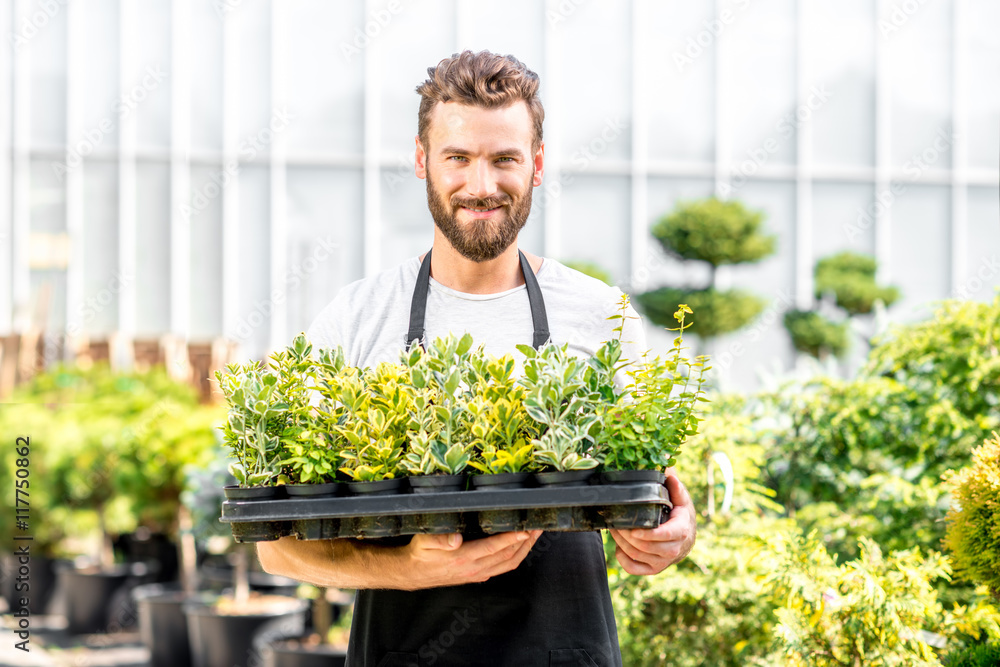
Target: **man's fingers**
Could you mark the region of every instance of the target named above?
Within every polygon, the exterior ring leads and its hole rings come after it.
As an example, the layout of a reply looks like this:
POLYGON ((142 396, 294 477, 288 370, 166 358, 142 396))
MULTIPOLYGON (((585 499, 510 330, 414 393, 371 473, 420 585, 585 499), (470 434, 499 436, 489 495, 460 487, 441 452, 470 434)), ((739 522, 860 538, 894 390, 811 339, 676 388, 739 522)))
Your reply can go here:
POLYGON ((655 558, 655 554, 646 551, 631 541, 626 534, 629 531, 614 531, 618 534, 614 536, 618 549, 628 556, 631 561, 647 564, 655 558))
POLYGON ((488 537, 466 544, 465 557, 471 560, 479 560, 499 553, 511 547, 531 539, 531 532, 520 531, 500 534, 488 537))
POLYGON ((514 550, 510 556, 501 560, 487 570, 488 574, 486 578, 490 578, 516 569, 524 560, 533 547, 537 537, 516 544, 512 548, 514 550))
POLYGON ((462 545, 463 541, 461 534, 453 533, 451 534, 417 534, 412 537, 411 544, 418 549, 432 549, 453 551, 457 549, 462 545))
POLYGON ((637 575, 646 575, 655 574, 658 570, 644 563, 635 560, 628 556, 619 545, 616 549, 616 557, 619 563, 628 574, 637 575))

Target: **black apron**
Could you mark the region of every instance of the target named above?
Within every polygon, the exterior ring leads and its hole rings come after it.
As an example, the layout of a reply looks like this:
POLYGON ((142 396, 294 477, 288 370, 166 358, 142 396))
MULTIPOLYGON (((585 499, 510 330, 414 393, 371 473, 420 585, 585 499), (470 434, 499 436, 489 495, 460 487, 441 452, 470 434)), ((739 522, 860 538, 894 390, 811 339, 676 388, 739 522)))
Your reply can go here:
MULTIPOLYGON (((518 568, 480 583, 412 591, 366 589, 357 591, 347 662, 348 667, 464 667, 468 666, 525 667, 622 667, 617 634, 608 586, 604 552, 600 533, 545 532, 518 568)), ((419 270, 411 308, 406 344, 423 340, 431 255, 428 251, 419 270)), ((545 307, 537 281, 523 252, 519 254, 533 319, 533 346, 537 348, 549 339, 545 307)))

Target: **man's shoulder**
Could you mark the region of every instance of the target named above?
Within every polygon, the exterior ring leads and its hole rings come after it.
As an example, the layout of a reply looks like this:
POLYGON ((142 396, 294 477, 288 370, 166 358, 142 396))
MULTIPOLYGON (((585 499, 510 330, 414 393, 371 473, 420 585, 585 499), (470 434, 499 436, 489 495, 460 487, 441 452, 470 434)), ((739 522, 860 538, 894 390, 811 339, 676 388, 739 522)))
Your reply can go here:
POLYGON ((618 287, 609 285, 604 282, 565 265, 556 260, 546 257, 537 276, 540 286, 558 292, 562 295, 571 295, 577 299, 582 299, 590 301, 595 304, 618 304, 621 298, 622 292, 618 287))

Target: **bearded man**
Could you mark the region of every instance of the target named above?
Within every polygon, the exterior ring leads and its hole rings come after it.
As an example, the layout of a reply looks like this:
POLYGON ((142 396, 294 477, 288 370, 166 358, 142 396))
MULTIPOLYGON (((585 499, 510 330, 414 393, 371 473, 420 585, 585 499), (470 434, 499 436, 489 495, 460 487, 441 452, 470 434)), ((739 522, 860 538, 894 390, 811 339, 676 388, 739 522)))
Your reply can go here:
MULTIPOLYGON (((426 180, 428 206, 435 224, 433 249, 394 268, 345 287, 315 320, 306 336, 317 347, 343 346, 350 364, 365 367, 398 360, 406 345, 450 334, 468 333, 491 354, 515 353, 517 344, 568 343, 574 354, 589 355, 614 335, 608 316, 616 313, 622 292, 552 260, 521 251, 516 240, 530 213, 533 188, 542 184, 544 169, 543 114, 537 75, 513 57, 467 51, 441 61, 417 89, 420 99, 414 175, 426 180)), ((303 542, 292 537, 258 544, 258 556, 266 571, 325 586, 358 589, 347 664, 353 667, 386 667, 406 665, 622 666, 600 534, 529 531, 466 540, 462 535, 415 535, 401 543, 342 539, 303 542)), ((611 530, 620 567, 632 575, 653 575, 684 558, 695 541, 695 513, 689 494, 670 469, 666 483, 673 506, 669 520, 654 530, 611 530)), ((637 360, 644 351, 644 334, 634 310, 624 321, 624 358, 637 360)))

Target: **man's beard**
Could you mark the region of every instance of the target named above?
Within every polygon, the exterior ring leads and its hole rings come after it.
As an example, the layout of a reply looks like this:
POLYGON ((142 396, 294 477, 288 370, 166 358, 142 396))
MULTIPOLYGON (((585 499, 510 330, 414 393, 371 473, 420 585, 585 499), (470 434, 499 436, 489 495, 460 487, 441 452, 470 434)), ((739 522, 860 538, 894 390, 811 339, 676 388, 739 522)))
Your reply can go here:
POLYGON ((502 192, 492 197, 463 199, 459 197, 452 197, 450 202, 445 202, 434 186, 429 169, 426 175, 426 188, 429 209, 436 225, 455 249, 464 257, 477 263, 492 260, 501 255, 516 239, 519 232, 525 225, 531 209, 532 197, 532 185, 529 179, 523 192, 515 193, 513 197, 502 192), (499 206, 503 208, 488 219, 474 219, 465 225, 457 220, 459 207, 489 209, 499 206))

